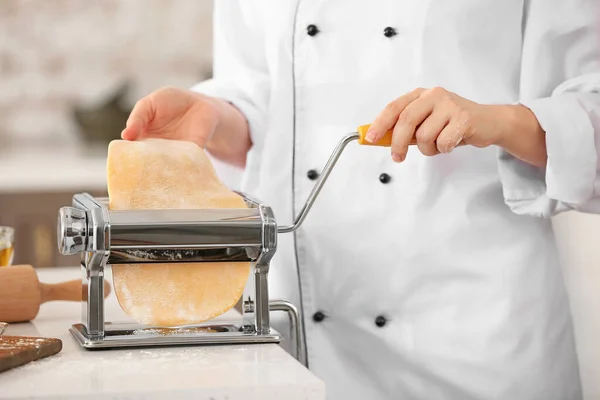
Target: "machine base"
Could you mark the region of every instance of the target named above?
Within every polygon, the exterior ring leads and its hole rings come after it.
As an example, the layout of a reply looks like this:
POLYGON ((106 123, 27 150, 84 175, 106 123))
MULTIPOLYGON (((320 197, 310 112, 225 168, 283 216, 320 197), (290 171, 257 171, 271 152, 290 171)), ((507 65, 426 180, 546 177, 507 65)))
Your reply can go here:
POLYGON ((282 342, 283 337, 272 328, 269 334, 258 334, 254 332, 244 332, 239 325, 215 325, 169 328, 154 328, 133 324, 107 323, 104 336, 99 338, 91 338, 83 324, 72 325, 70 332, 81 346, 87 349, 102 349, 136 347, 171 346, 184 345, 210 345, 276 343, 282 342))

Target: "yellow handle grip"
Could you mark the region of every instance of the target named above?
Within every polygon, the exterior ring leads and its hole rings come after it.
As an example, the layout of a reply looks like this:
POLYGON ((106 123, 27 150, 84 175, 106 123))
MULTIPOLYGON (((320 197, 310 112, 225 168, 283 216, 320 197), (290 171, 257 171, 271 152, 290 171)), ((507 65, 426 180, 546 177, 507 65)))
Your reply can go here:
MULTIPOLYGON (((358 126, 357 131, 359 135, 358 143, 361 145, 375 146, 386 147, 391 147, 393 131, 389 130, 380 140, 375 143, 371 143, 366 140, 366 135, 369 128, 370 124, 366 125, 358 126)), ((409 145, 416 145, 417 143, 415 138, 412 138, 409 145)))

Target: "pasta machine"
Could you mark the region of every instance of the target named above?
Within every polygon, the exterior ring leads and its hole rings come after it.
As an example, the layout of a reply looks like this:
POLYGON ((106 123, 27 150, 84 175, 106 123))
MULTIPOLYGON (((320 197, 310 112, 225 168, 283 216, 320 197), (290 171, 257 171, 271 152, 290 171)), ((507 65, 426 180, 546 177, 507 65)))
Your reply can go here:
POLYGON ((364 129, 341 140, 332 154, 303 207, 290 226, 277 225, 272 208, 240 192, 249 209, 144 210, 118 211, 108 209, 108 199, 94 197, 86 193, 74 194, 71 207, 62 207, 58 214, 58 248, 63 255, 81 254, 81 267, 83 275, 82 320, 69 329, 82 347, 90 349, 147 346, 210 344, 277 343, 283 337, 270 326, 270 311, 282 311, 288 313, 296 358, 305 363, 306 355, 302 321, 296 307, 286 301, 274 301, 269 299, 268 280, 269 264, 276 250, 278 234, 293 232, 301 225, 346 145, 356 139, 364 145, 364 129), (216 319, 199 325, 170 328, 159 328, 131 323, 106 322, 104 302, 104 270, 107 265, 151 263, 197 263, 220 262, 252 262, 253 268, 242 301, 243 313, 239 323, 220 323, 216 319))

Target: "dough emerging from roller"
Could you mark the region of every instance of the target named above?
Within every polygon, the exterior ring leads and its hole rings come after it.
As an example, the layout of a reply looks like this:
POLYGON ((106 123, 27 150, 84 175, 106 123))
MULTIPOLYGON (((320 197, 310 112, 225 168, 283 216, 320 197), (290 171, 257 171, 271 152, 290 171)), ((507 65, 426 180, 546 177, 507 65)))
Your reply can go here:
MULTIPOLYGON (((148 139, 141 141, 131 141, 115 140, 109 144, 107 161, 109 204, 111 210, 156 209, 239 208, 247 208, 243 199, 224 186, 218 178, 210 160, 203 149, 190 142, 159 139, 148 139)), ((231 309, 241 297, 250 272, 250 263, 243 262, 233 263, 218 263, 113 265, 112 269, 115 292, 122 308, 131 317, 140 323, 157 326, 175 326, 199 323, 216 317, 231 309)))

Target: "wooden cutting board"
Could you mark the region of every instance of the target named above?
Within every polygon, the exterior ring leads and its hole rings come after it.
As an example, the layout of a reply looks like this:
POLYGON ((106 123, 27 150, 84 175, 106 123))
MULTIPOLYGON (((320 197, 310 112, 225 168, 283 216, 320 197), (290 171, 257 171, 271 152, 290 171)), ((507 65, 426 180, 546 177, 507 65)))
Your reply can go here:
POLYGON ((44 338, 17 336, 0 336, 0 373, 15 367, 56 354, 62 350, 62 340, 51 338, 44 338))

